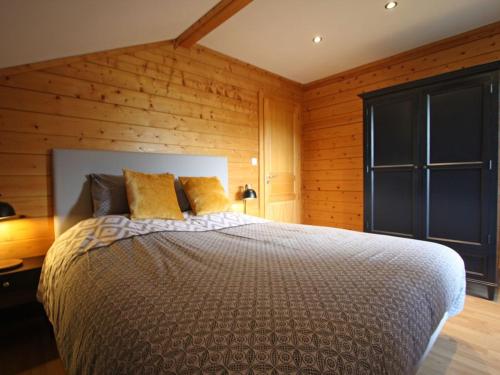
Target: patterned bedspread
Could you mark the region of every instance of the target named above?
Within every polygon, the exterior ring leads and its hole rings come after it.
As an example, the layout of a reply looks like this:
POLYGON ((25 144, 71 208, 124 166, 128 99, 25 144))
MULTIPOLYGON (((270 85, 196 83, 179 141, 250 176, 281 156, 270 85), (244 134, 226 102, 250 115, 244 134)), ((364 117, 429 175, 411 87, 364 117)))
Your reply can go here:
POLYGON ((225 213, 201 217, 188 216, 186 221, 131 221, 121 215, 83 221, 60 237, 48 252, 43 269, 38 294, 53 325, 60 355, 69 374, 75 374, 413 374, 431 336, 445 313, 456 314, 464 307, 465 273, 462 259, 452 250, 438 244, 329 228, 276 223, 235 213, 225 213))

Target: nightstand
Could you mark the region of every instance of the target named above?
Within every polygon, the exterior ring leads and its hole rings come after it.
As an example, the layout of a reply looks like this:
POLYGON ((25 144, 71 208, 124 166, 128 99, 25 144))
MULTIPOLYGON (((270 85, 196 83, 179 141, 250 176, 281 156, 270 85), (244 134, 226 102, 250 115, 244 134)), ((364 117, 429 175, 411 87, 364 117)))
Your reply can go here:
POLYGON ((22 267, 0 273, 0 374, 32 373, 55 374, 64 374, 64 370, 58 354, 52 327, 46 316, 42 305, 36 301, 36 294, 42 265, 44 260, 44 256, 29 258, 24 258, 22 267))
POLYGON ((10 270, 4 272, 0 272, 0 309, 13 307, 37 301, 36 300, 36 294, 42 265, 44 260, 44 256, 40 256, 36 257, 28 258, 23 259, 23 266, 10 270))

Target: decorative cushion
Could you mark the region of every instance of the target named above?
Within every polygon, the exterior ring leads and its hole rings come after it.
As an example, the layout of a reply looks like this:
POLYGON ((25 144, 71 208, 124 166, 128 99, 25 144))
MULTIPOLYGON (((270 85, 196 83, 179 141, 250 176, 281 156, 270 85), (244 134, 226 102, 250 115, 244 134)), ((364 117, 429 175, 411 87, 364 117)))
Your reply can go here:
POLYGON ((110 175, 106 174, 91 174, 88 176, 90 183, 90 188, 93 205, 93 216, 98 217, 108 215, 114 215, 129 214, 129 209, 125 185, 125 181, 123 176, 110 175))
POLYGON ((168 219, 183 220, 183 216, 178 203, 174 183, 174 176, 168 173, 162 174, 149 174, 137 172, 129 170, 124 170, 125 183, 129 207, 130 207, 131 219, 168 219))
POLYGON ((217 177, 178 177, 183 187, 190 204, 191 208, 196 215, 201 215, 218 212, 230 211, 231 203, 225 192, 221 183, 217 177))
POLYGON ((182 185, 178 179, 176 179, 174 183, 178 201, 181 211, 186 211, 190 210, 190 204, 184 191, 182 185))

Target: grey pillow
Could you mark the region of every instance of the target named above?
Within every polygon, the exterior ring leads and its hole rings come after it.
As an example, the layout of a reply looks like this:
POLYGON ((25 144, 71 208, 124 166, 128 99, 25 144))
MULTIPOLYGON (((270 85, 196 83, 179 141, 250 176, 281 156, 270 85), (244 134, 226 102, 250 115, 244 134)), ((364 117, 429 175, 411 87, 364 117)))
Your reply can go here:
POLYGON ((190 205, 186 195, 179 180, 177 179, 176 178, 174 183, 178 202, 180 208, 182 212, 190 210, 190 205))
POLYGON ((98 217, 106 215, 117 215, 126 214, 130 213, 129 209, 125 185, 125 181, 123 176, 119 176, 103 174, 90 174, 90 187, 93 206, 93 216, 98 217))
MULTIPOLYGON (((89 177, 90 181, 92 201, 93 201, 94 217, 97 217, 107 215, 113 215, 130 214, 126 191, 124 175, 90 174, 89 177)), ((175 186, 178 202, 182 211, 186 211, 190 209, 190 205, 179 181, 176 178, 175 186)))

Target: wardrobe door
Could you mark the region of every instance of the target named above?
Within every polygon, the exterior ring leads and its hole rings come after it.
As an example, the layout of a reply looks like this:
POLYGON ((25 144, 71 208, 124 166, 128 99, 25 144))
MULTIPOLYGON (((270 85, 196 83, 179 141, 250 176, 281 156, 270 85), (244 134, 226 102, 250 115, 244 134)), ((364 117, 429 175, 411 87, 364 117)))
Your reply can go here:
POLYGON ((366 102, 365 141, 366 148, 365 159, 366 174, 365 183, 365 230, 370 232, 416 238, 419 229, 418 217, 418 181, 417 164, 418 160, 417 145, 417 118, 418 96, 414 94, 404 94, 388 96, 366 102))
POLYGON ((498 140, 493 117, 494 107, 491 75, 484 75, 476 78, 464 79, 454 83, 446 84, 423 90, 423 104, 425 109, 422 120, 425 125, 423 131, 426 140, 423 158, 424 200, 424 213, 423 239, 438 242, 457 250, 465 261, 468 277, 494 282, 496 257, 495 240, 496 188, 497 144, 498 140))

